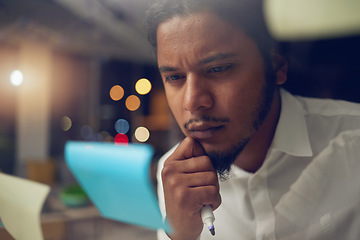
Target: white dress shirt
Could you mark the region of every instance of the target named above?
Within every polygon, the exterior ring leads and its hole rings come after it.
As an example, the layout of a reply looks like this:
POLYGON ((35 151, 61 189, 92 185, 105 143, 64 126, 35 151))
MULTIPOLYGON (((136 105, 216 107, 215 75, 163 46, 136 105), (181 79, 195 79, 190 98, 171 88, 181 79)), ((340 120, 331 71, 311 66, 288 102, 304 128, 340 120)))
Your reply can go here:
MULTIPOLYGON (((321 240, 325 239, 344 240, 360 240, 360 104, 340 101, 295 97, 281 88, 281 101, 282 107, 279 120, 273 141, 262 166, 256 173, 249 173, 235 166, 231 170, 229 179, 220 183, 220 192, 222 199, 222 204, 214 213, 216 219, 214 223, 216 235, 212 236, 205 227, 199 239, 220 240, 264 240, 268 239, 295 240, 321 240)), ((166 216, 161 176, 161 170, 164 162, 176 146, 160 159, 157 175, 159 203, 163 216, 166 216)), ((163 231, 158 230, 158 240, 169 239, 163 231)))

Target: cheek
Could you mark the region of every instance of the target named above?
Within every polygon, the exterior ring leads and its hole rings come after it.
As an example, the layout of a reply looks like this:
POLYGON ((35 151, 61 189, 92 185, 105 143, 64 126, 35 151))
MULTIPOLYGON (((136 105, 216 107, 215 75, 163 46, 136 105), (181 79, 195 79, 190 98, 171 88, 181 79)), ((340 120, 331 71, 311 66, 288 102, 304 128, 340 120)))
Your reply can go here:
POLYGON ((174 92, 165 89, 165 92, 168 104, 170 109, 172 113, 179 125, 181 124, 182 109, 182 99, 180 94, 174 94, 174 92))
POLYGON ((237 79, 237 83, 224 87, 221 92, 218 92, 217 99, 218 105, 220 109, 228 114, 228 117, 232 118, 236 121, 244 121, 251 116, 254 110, 257 106, 260 98, 263 84, 263 76, 259 75, 254 78, 247 78, 247 80, 241 79, 237 79))

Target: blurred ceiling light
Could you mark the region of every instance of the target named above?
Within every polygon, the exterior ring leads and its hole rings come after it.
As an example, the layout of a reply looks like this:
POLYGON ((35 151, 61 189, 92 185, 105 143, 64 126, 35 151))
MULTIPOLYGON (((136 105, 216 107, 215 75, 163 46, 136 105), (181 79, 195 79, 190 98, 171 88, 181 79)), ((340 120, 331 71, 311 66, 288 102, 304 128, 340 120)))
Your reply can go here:
POLYGON ((147 128, 143 127, 138 127, 135 132, 135 136, 136 140, 138 140, 140 142, 145 142, 149 139, 150 135, 149 130, 147 128))
POLYGON ((22 84, 23 80, 23 76, 22 72, 18 70, 14 70, 11 74, 10 76, 10 80, 12 84, 12 85, 16 86, 20 86, 22 84))
POLYGON ((63 116, 61 120, 61 127, 63 131, 67 131, 70 130, 71 126, 72 128, 72 123, 71 119, 67 116, 63 116))
POLYGON ((128 110, 132 111, 136 111, 140 106, 141 101, 140 100, 137 96, 133 95, 130 95, 126 100, 125 104, 128 110))
POLYGON ((110 90, 110 96, 112 100, 117 101, 121 99, 124 95, 124 91, 122 87, 120 85, 117 85, 113 86, 110 90))
POLYGON ((144 78, 142 78, 137 81, 135 85, 135 89, 140 95, 144 95, 149 93, 150 92, 152 87, 151 83, 148 79, 144 78))

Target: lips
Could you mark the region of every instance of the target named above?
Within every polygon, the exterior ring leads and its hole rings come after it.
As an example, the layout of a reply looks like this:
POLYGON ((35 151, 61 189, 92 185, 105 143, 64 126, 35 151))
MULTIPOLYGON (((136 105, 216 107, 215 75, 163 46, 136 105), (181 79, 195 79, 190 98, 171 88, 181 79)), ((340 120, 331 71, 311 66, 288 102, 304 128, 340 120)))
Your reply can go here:
POLYGON ((225 125, 222 124, 218 125, 220 124, 213 125, 215 124, 199 123, 194 123, 189 126, 188 125, 188 129, 190 136, 194 138, 199 140, 203 140, 207 139, 212 138, 222 129, 223 129, 225 125))

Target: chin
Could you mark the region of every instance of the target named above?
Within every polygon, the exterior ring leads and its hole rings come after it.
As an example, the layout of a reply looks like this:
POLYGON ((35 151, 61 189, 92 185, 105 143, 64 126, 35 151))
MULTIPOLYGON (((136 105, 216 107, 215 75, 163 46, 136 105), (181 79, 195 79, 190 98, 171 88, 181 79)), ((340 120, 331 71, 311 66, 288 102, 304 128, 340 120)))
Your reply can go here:
POLYGON ((201 142, 200 140, 200 144, 201 144, 203 148, 206 153, 214 153, 212 152, 219 153, 225 153, 233 151, 234 145, 228 145, 217 143, 211 143, 201 142))
POLYGON ((204 146, 203 147, 205 151, 207 156, 209 156, 212 162, 215 169, 220 176, 224 176, 229 171, 231 166, 235 161, 237 157, 242 151, 246 145, 248 143, 249 139, 245 139, 235 144, 234 144, 229 147, 225 148, 225 146, 222 148, 206 148, 206 145, 204 146))

